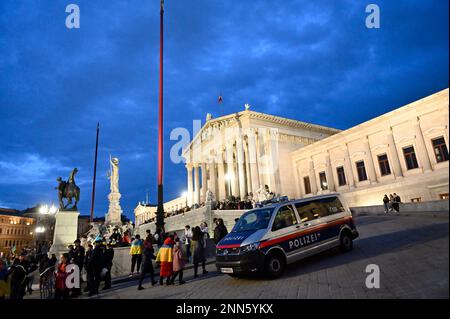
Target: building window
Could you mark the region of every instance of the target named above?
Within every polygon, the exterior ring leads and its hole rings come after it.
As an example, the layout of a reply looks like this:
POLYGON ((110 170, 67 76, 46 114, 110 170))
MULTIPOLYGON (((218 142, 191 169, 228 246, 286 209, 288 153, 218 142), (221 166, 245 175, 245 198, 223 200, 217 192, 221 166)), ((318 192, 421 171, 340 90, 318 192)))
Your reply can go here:
POLYGON ((311 186, 309 176, 307 176, 303 178, 304 184, 305 194, 310 194, 311 192, 311 186))
POLYGON ((346 180, 344 168, 341 166, 336 168, 338 179, 339 186, 343 186, 346 185, 346 180))
POLYGON ((416 197, 418 198, 411 198, 411 202, 421 202, 421 197, 416 197))
POLYGON ((449 193, 442 193, 444 194, 439 194, 439 198, 443 200, 448 200, 449 198, 449 193))
POLYGON ((365 167, 364 161, 359 161, 357 162, 356 163, 356 167, 359 181, 361 182, 367 180, 367 175, 365 167))
POLYGON ((320 172, 319 175, 320 185, 322 190, 327 190, 328 188, 328 186, 325 172, 320 172))
POLYGON ((443 137, 438 137, 440 138, 433 139, 432 142, 435 155, 438 163, 442 162, 447 161, 449 160, 449 156, 447 147, 445 141, 443 137))
POLYGON ((390 175, 391 173, 390 167, 387 155, 385 154, 381 154, 383 155, 378 155, 378 159, 380 170, 381 176, 383 176, 390 175))
POLYGON ((414 148, 413 146, 411 146, 403 148, 403 151, 407 168, 409 170, 415 169, 418 168, 418 164, 414 148))

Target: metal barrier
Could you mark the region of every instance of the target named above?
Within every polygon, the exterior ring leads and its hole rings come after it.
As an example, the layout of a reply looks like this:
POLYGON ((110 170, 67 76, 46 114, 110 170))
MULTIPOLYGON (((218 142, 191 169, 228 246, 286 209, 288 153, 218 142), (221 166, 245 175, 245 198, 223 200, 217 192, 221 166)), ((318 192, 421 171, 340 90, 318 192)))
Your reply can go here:
POLYGON ((54 272, 55 266, 51 266, 53 267, 48 267, 44 272, 40 274, 39 286, 40 290, 40 298, 43 299, 53 299, 54 295, 55 281, 55 277, 54 272))

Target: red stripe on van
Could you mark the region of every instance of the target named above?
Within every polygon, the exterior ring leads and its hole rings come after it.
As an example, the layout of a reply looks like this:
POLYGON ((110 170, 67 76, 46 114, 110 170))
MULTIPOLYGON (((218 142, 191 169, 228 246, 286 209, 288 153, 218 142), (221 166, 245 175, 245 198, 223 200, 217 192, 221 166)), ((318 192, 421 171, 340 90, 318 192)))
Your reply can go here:
POLYGON ((305 235, 319 230, 327 228, 336 226, 337 225, 342 224, 353 218, 349 216, 347 217, 343 217, 333 222, 327 223, 326 224, 317 226, 306 230, 301 230, 295 233, 281 237, 270 240, 265 241, 260 244, 259 248, 263 248, 269 246, 282 242, 286 241, 290 239, 295 238, 301 235, 305 235))
POLYGON ((241 246, 241 244, 232 244, 228 245, 222 245, 215 247, 218 249, 224 249, 237 248, 241 246))

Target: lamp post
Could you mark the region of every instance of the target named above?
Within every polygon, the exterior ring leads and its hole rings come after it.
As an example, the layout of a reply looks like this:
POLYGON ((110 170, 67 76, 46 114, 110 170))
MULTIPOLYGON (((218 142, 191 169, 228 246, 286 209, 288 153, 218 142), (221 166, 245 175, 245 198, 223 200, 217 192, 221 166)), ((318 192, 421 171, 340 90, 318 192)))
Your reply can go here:
POLYGON ((47 232, 46 234, 46 230, 51 229, 51 223, 50 219, 53 219, 55 215, 58 211, 58 208, 52 204, 53 205, 41 205, 39 208, 38 213, 38 222, 35 229, 35 232, 38 242, 42 237, 43 241, 47 241, 52 240, 48 238, 44 235, 52 236, 53 235, 47 232), (40 236, 43 235, 43 237, 40 236))

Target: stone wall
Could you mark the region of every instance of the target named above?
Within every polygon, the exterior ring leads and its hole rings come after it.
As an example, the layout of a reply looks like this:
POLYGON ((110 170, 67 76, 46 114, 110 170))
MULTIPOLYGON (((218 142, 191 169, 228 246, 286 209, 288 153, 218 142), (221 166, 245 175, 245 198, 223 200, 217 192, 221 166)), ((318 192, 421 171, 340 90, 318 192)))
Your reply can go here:
MULTIPOLYGON (((131 262, 130 247, 120 247, 118 248, 114 248, 114 252, 113 265, 111 271, 112 278, 115 278, 128 275, 131 270, 131 262)), ((207 244, 206 250, 205 254, 207 259, 215 257, 215 245, 212 239, 210 239, 207 244)), ((155 274, 158 274, 159 269, 156 269, 155 261, 153 261, 155 274)), ((158 249, 157 245, 154 245, 155 252, 155 256, 156 256, 158 249)), ((183 245, 184 250, 186 254, 186 246, 183 245)))
MULTIPOLYGON (((436 201, 431 201, 415 203, 409 202, 400 204, 400 212, 407 213, 421 213, 444 212, 449 212, 449 200, 434 200, 436 201)), ((376 205, 374 206, 368 206, 352 207, 351 209, 352 213, 356 215, 361 214, 375 214, 384 212, 384 205, 376 205)))
MULTIPOLYGON (((213 223, 213 218, 222 218, 229 232, 235 224, 234 220, 242 215, 246 210, 211 210, 211 206, 207 205, 198 209, 187 212, 183 214, 165 218, 166 228, 166 232, 176 232, 181 234, 185 226, 188 225, 192 227, 199 226, 201 222, 206 222, 209 227, 210 236, 212 237, 214 228, 213 223)), ((153 234, 156 228, 155 223, 149 223, 147 224, 143 224, 139 226, 137 232, 143 237, 145 237, 146 231, 149 228, 153 234)))

